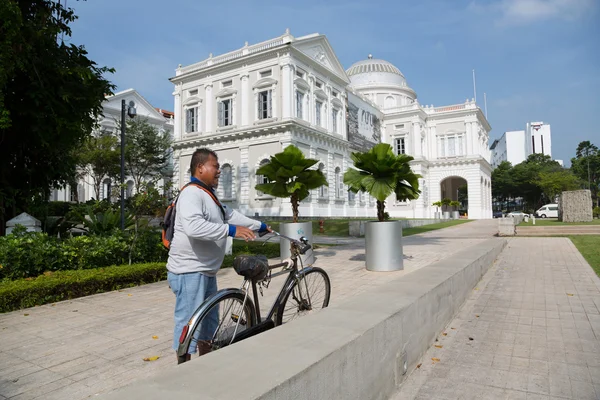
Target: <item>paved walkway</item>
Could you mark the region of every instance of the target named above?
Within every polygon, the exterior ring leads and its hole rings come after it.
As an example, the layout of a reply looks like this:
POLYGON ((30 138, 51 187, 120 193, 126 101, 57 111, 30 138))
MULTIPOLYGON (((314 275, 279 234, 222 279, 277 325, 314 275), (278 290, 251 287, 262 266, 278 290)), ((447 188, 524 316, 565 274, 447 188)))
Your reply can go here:
POLYGON ((393 400, 415 399, 600 399, 600 281, 572 243, 567 238, 512 238, 496 263, 479 284, 456 317, 422 359, 421 366, 412 373, 393 400))
POLYGON ((537 225, 531 225, 527 226, 517 226, 517 236, 547 236, 570 235, 600 235, 600 225, 547 225, 543 226, 537 225))
MULTIPOLYGON (((130 382, 153 374, 162 369, 175 367, 175 353, 171 350, 174 297, 165 281, 139 287, 101 294, 0 315, 0 400, 9 399, 82 399, 123 386, 130 382), (156 361, 142 361, 151 356, 160 356, 156 361)), ((364 241, 354 241, 349 245, 325 248, 316 251, 317 260, 315 265, 323 267, 329 273, 332 283, 332 303, 336 303, 437 261, 467 247, 474 246, 492 236, 497 231, 497 221, 487 220, 473 222, 404 238, 405 271, 382 273, 367 272, 364 267, 364 241)), ((219 273, 219 287, 240 286, 241 280, 231 268, 219 273)), ((272 282, 260 304, 265 310, 284 282, 281 276, 272 282)))

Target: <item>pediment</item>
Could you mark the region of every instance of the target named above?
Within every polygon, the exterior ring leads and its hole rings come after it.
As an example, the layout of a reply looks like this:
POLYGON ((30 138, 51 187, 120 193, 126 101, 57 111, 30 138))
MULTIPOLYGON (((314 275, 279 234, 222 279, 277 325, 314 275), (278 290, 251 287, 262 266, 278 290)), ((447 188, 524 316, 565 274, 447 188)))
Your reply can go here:
POLYGON ((197 96, 192 96, 187 99, 186 99, 182 105, 184 105, 200 103, 202 102, 202 99, 197 96))
POLYGON ((253 89, 267 87, 277 84, 277 80, 276 80, 272 78, 264 78, 259 80, 253 85, 253 89))
POLYGON ((349 82, 349 78, 347 76, 343 67, 334 52, 333 49, 324 35, 320 35, 304 39, 298 38, 293 44, 294 48, 303 53, 319 64, 333 72, 341 78, 349 82))
POLYGON ((128 89, 114 94, 113 96, 107 97, 103 104, 103 108, 110 112, 105 114, 105 118, 109 118, 109 114, 115 114, 115 112, 120 116, 121 105, 121 101, 125 100, 127 106, 132 100, 135 106, 137 115, 158 120, 164 121, 165 117, 160 113, 142 96, 134 89, 128 89))
POLYGON ((217 98, 230 96, 236 94, 237 92, 237 90, 230 88, 224 88, 215 95, 217 98))

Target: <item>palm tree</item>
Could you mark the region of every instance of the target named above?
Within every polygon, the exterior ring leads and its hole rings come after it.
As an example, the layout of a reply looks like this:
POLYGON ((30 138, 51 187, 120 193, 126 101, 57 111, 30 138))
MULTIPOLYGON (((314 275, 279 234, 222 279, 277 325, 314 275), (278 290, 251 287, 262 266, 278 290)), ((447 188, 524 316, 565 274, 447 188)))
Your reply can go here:
POLYGON ((386 143, 379 143, 367 152, 353 152, 351 156, 355 169, 349 169, 344 175, 344 183, 349 186, 349 190, 355 193, 359 192, 367 192, 377 200, 377 217, 380 222, 384 221, 385 200, 394 192, 398 201, 416 199, 420 195, 418 180, 421 176, 412 172, 409 163, 414 158, 404 154, 395 155, 390 145, 386 143))
POLYGON ((319 160, 305 158, 304 154, 296 146, 290 145, 284 151, 271 156, 270 162, 260 167, 256 172, 257 175, 262 175, 266 177, 268 182, 256 185, 255 189, 275 197, 286 198, 290 198, 292 206, 293 222, 298 222, 298 210, 299 202, 306 198, 310 194, 310 190, 319 188, 324 185, 328 185, 325 175, 319 170, 310 170, 319 160))

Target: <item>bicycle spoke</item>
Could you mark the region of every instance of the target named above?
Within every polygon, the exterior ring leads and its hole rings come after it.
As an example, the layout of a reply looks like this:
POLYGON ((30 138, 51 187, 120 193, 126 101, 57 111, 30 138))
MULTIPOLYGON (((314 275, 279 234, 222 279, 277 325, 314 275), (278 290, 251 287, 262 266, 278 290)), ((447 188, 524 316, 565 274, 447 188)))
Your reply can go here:
POLYGON ((285 305, 281 311, 281 322, 285 323, 295 319, 300 316, 322 309, 325 305, 328 294, 328 287, 324 276, 320 272, 316 271, 304 275, 300 281, 297 281, 286 301, 285 305))

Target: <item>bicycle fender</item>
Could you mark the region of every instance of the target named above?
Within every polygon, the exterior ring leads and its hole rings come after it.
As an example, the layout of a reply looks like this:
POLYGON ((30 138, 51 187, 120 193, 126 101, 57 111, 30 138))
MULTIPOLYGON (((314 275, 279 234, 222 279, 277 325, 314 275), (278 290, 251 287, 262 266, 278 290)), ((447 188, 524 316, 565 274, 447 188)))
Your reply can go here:
MULTIPOLYGON (((235 288, 226 288, 218 291, 206 299, 195 311, 189 320, 187 325, 189 326, 187 333, 183 342, 180 341, 177 353, 180 356, 186 354, 194 333, 201 318, 207 313, 214 303, 219 301, 226 296, 235 293, 245 297, 245 293, 243 290, 235 288)), ((252 308, 255 308, 249 296, 247 300, 252 308)))

